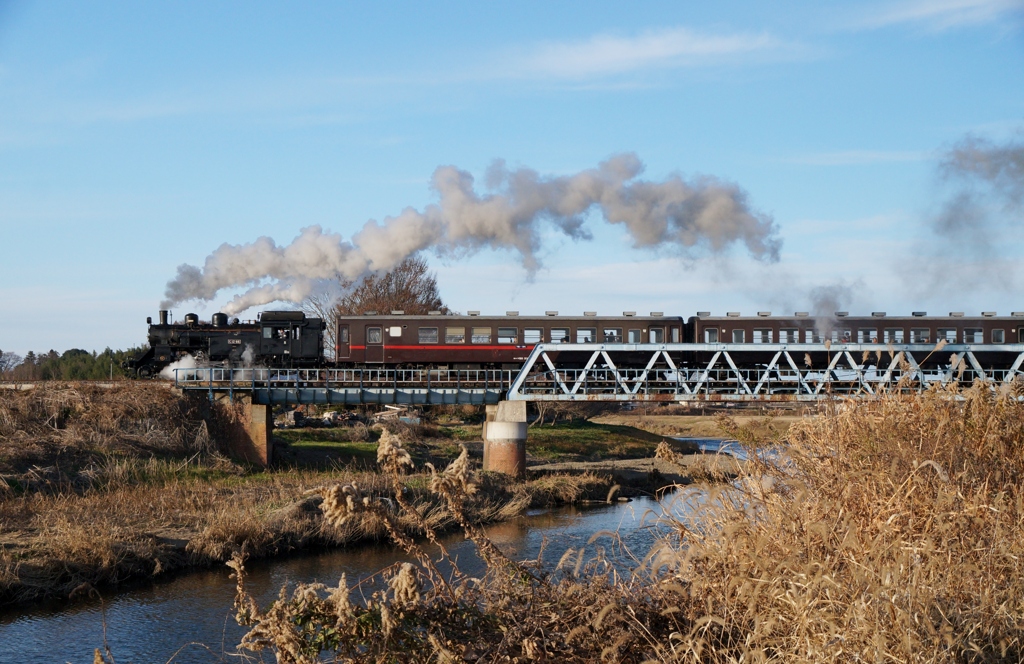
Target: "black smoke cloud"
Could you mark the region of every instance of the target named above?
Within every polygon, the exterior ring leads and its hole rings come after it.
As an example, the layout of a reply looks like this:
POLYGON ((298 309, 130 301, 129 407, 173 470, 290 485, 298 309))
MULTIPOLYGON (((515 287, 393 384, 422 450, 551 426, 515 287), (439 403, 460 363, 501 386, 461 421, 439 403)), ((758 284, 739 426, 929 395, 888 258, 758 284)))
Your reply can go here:
POLYGON ((911 290, 920 295, 935 295, 950 287, 980 287, 1014 289, 1020 285, 1019 257, 1007 252, 1024 234, 1024 142, 1018 139, 999 144, 975 137, 968 137, 947 151, 938 168, 940 184, 948 192, 938 210, 926 220, 924 236, 919 239, 915 254, 903 271, 911 290))

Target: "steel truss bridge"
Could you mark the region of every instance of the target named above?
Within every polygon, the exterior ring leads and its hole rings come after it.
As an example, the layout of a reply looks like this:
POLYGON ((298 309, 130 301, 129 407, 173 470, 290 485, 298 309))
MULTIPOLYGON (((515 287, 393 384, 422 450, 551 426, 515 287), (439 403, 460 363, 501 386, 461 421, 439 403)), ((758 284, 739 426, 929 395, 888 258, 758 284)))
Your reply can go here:
POLYGON ((936 384, 969 386, 980 378, 994 386, 1024 379, 1024 345, 939 344, 606 344, 538 344, 519 370, 391 369, 379 368, 337 369, 196 368, 175 370, 175 386, 188 391, 207 391, 212 399, 217 395, 243 395, 258 404, 396 404, 401 405, 492 404, 502 400, 547 401, 762 402, 811 402, 838 397, 870 398, 885 390, 923 391, 936 384))

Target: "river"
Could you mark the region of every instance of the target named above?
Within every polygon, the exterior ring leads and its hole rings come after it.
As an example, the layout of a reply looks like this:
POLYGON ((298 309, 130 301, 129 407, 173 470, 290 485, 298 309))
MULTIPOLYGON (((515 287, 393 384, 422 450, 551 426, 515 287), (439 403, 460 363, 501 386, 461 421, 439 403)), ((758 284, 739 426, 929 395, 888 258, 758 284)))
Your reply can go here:
MULTIPOLYGON (((34 608, 0 615, 0 661, 9 656, 19 663, 92 662, 93 649, 107 643, 118 664, 129 663, 238 661, 230 656, 244 631, 232 618, 233 582, 226 567, 189 573, 109 595, 105 599, 56 608, 34 608)), ((649 498, 592 507, 568 507, 532 512, 518 519, 489 526, 486 533, 511 559, 535 560, 544 546, 543 562, 553 567, 568 548, 586 547, 590 556, 599 546, 616 559, 621 570, 630 569, 643 556, 666 526, 657 522, 665 509, 674 514, 685 510, 681 500, 668 499, 660 503, 649 498), (600 536, 588 545, 592 536, 603 531, 617 533, 618 537, 600 536)), ((342 571, 350 584, 406 557, 387 546, 363 546, 279 559, 247 562, 247 585, 263 607, 276 597, 281 585, 316 581, 335 586, 342 571)), ((453 534, 443 542, 465 573, 475 574, 482 568, 472 544, 453 534)))

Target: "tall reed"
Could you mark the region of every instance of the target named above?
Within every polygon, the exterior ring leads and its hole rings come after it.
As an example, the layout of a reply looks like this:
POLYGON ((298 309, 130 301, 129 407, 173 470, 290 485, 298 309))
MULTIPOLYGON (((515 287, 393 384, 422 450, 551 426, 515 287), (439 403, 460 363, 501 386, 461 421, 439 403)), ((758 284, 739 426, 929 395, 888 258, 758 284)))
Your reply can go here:
MULTIPOLYGON (((326 651, 344 661, 783 662, 860 661, 950 662, 1021 661, 1024 651, 1024 387, 1019 383, 1010 386, 934 389, 923 395, 884 394, 872 401, 841 402, 790 428, 782 453, 756 455, 738 480, 725 487, 680 495, 693 509, 665 519, 673 532, 656 544, 634 574, 621 577, 607 560, 570 551, 553 571, 534 570, 492 554, 477 529, 466 533, 484 549, 490 570, 479 580, 456 574, 450 583, 429 583, 434 573, 421 563, 383 571, 390 583, 364 602, 350 597, 346 579, 332 587, 302 585, 262 611, 239 585, 240 616, 259 634, 275 634, 279 640, 247 638, 245 647, 272 649, 282 662, 312 662, 326 651)), ((472 478, 462 461, 432 484, 454 514, 471 495, 472 478)), ((244 565, 235 560, 240 585, 244 565)))

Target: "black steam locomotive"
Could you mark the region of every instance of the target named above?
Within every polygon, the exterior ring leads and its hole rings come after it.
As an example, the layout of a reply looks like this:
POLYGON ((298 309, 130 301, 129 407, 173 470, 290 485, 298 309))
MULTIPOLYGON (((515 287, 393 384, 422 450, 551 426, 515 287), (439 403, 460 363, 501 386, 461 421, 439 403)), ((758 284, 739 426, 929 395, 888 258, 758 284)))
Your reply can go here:
POLYGON ((141 377, 153 376, 169 365, 190 355, 197 364, 233 366, 261 366, 291 368, 317 367, 323 363, 323 347, 325 324, 322 319, 309 317, 300 311, 267 311, 262 313, 256 321, 241 321, 221 313, 214 314, 209 323, 201 322, 195 313, 187 313, 182 323, 169 323, 167 311, 160 311, 159 323, 154 325, 149 317, 148 351, 125 363, 125 368, 133 370, 141 377))

